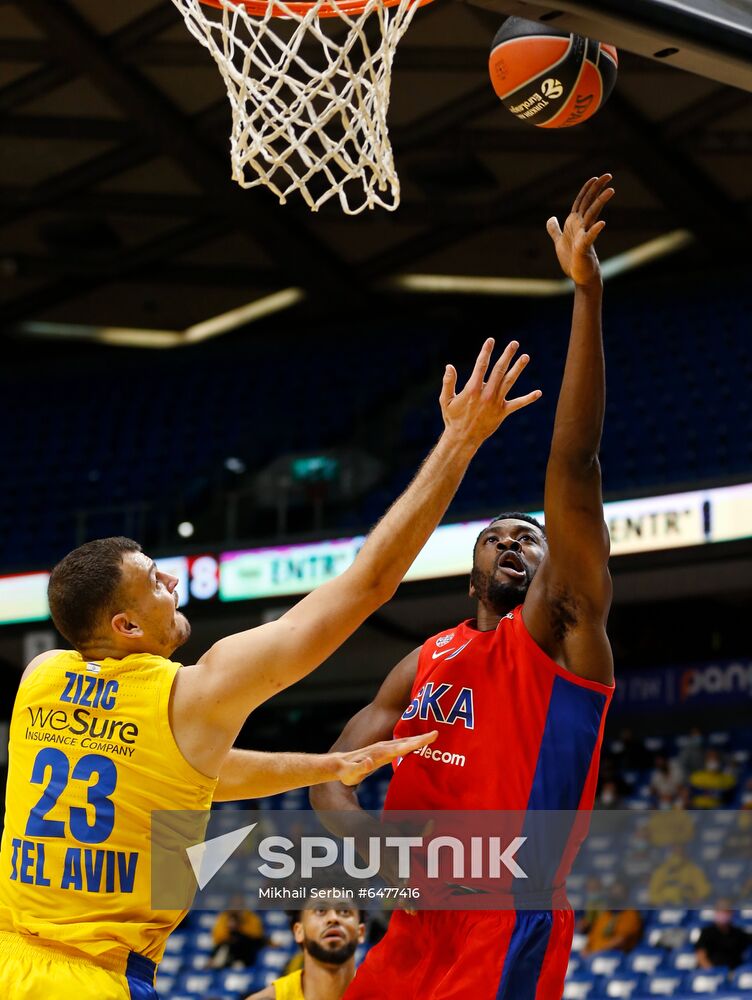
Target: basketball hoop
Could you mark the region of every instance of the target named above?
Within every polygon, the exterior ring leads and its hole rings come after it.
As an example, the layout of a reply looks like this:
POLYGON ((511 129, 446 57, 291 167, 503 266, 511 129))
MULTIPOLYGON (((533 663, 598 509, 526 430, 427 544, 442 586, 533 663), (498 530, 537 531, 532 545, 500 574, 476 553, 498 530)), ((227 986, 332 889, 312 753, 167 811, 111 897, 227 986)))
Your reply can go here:
POLYGON ((314 0, 307 2, 268 0, 173 0, 192 34, 211 53, 224 80, 232 108, 231 158, 233 179, 246 189, 265 184, 276 194, 282 204, 297 190, 313 212, 336 194, 345 213, 353 215, 378 206, 394 211, 399 203, 400 189, 387 128, 392 64, 396 47, 418 8, 431 0, 314 0))

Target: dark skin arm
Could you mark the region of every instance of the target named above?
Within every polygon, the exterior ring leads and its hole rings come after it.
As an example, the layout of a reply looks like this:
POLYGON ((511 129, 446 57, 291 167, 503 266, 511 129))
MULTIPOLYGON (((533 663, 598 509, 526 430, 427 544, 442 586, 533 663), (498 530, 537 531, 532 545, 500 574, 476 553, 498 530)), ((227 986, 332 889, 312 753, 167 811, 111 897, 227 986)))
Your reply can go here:
MULTIPOLYGON (((334 752, 355 749, 364 744, 360 741, 369 733, 369 742, 377 742, 391 738, 396 724, 408 704, 417 669, 419 648, 409 654, 394 667, 382 684, 373 701, 353 716, 332 748, 334 752)), ((346 786, 337 780, 312 787, 310 793, 311 804, 318 811, 332 811, 365 814, 358 802, 357 786, 346 786)))
POLYGON ((563 272, 575 282, 573 321, 546 474, 544 504, 548 549, 528 591, 523 610, 524 622, 536 643, 558 663, 578 676, 609 685, 613 683, 613 659, 605 628, 612 594, 608 563, 610 542, 603 514, 599 452, 605 405, 605 369, 601 321, 602 281, 594 244, 605 224, 598 215, 615 192, 608 186, 612 175, 606 174, 588 181, 579 193, 562 230, 554 217, 547 224, 563 272))

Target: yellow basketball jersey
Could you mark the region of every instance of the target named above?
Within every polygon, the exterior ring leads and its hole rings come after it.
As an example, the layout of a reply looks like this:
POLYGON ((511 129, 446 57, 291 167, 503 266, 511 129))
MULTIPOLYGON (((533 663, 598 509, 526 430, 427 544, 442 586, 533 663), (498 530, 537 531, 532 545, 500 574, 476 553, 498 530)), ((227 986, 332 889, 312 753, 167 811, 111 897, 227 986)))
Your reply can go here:
POLYGON ((89 663, 73 651, 58 654, 43 662, 21 683, 11 719, 5 825, 0 852, 0 931, 14 931, 81 952, 111 968, 120 969, 133 951, 158 963, 167 937, 185 911, 151 909, 150 817, 153 810, 209 810, 216 781, 196 771, 180 753, 169 725, 168 708, 171 688, 180 664, 147 653, 89 663))
POLYGON ((302 985, 302 969, 291 974, 273 981, 275 992, 275 1000, 305 1000, 302 985))

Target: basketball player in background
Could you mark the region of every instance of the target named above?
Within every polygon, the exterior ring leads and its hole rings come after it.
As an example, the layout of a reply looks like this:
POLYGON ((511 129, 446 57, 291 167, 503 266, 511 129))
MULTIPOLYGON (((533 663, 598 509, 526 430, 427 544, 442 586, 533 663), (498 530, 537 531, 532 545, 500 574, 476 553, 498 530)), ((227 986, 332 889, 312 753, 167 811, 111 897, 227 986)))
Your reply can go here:
MULTIPOLYGON (((317 667, 390 597, 444 513, 475 452, 508 415, 539 397, 538 391, 510 401, 506 398, 529 359, 524 355, 512 362, 519 345, 511 342, 486 377, 494 344, 489 338, 482 349, 466 387, 455 395, 456 370, 447 366, 440 399, 446 429, 412 483, 369 536, 349 570, 312 592, 278 620, 220 640, 194 665, 181 668, 169 658, 189 637, 190 623, 177 609, 176 578, 163 572, 130 539, 112 538, 88 543, 66 556, 51 573, 48 595, 53 622, 74 649, 49 651, 34 658, 23 674, 11 721, 6 815, 0 857, 0 981, 3 1000, 119 1000, 152 998, 155 971, 168 935, 184 915, 177 910, 155 911, 151 905, 150 827, 152 810, 208 811, 212 801, 248 799, 332 777, 332 767, 350 781, 399 749, 385 746, 346 756, 260 755, 231 748, 251 710, 317 667)), ((423 736, 402 744, 407 752, 433 739, 423 736)))
MULTIPOLYGON (((545 480, 545 529, 533 518, 514 512, 500 514, 481 533, 474 547, 470 594, 477 602, 476 616, 429 639, 394 668, 373 701, 350 721, 334 748, 342 750, 392 735, 402 737, 439 729, 437 742, 397 765, 386 796, 385 819, 391 810, 587 810, 592 809, 604 722, 613 689, 613 659, 605 628, 611 597, 608 530, 604 524, 598 455, 604 414, 605 383, 601 320, 602 283, 594 242, 604 226, 598 215, 614 193, 609 174, 588 180, 576 198, 562 231, 554 217, 547 224, 562 269, 575 283, 573 322, 545 480)), ((570 910, 515 910, 395 912, 385 938, 370 951, 347 994, 349 1000, 560 1000, 572 941, 574 915, 570 910)), ((358 805, 356 790, 334 782, 311 789, 311 800, 317 810, 348 812, 347 832, 372 832, 371 820, 358 805)), ((324 813, 323 820, 331 826, 338 820, 324 813)))
POLYGON ((264 989, 250 996, 246 1000, 341 1000, 355 974, 355 951, 365 938, 365 926, 362 922, 359 910, 342 901, 340 905, 330 907, 306 908, 297 912, 291 925, 296 943, 303 949, 303 965, 301 969, 275 980, 264 989))

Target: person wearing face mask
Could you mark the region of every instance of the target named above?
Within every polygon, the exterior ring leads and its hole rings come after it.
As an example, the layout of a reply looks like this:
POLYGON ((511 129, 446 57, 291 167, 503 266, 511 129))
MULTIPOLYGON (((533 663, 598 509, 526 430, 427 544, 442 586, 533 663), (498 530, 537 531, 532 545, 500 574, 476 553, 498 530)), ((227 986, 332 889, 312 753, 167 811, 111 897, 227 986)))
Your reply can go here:
POLYGON ((682 846, 676 845, 665 861, 656 868, 651 877, 648 889, 649 902, 653 906, 696 906, 708 897, 712 888, 703 870, 687 857, 682 846))
POLYGON ((705 755, 705 760, 702 768, 692 773, 689 779, 693 794, 691 805, 695 808, 719 808, 728 803, 729 796, 737 783, 737 779, 730 771, 725 768, 720 754, 717 750, 709 749, 705 755))
MULTIPOLYGON (((638 911, 632 909, 608 908, 592 913, 590 921, 587 942, 582 954, 586 956, 605 950, 617 950, 629 952, 639 943, 643 930, 642 919, 638 911)), ((627 897, 627 890, 623 883, 616 881, 609 887, 608 899, 623 904, 627 897)))
POLYGON ((752 935, 733 923, 733 911, 729 908, 727 900, 719 901, 713 915, 713 923, 704 927, 695 945, 698 967, 705 969, 724 967, 733 970, 743 963, 745 953, 752 945, 752 935))
POLYGON ((661 754, 655 757, 654 768, 650 780, 650 787, 654 800, 661 806, 665 803, 671 803, 676 796, 682 784, 682 774, 677 764, 661 754))
POLYGON ((676 761, 678 767, 686 779, 691 773, 702 768, 705 756, 704 738, 700 727, 692 727, 689 734, 684 740, 676 761))
POLYGON ((599 809, 621 809, 623 806, 616 781, 605 781, 602 786, 596 801, 595 807, 599 809))

